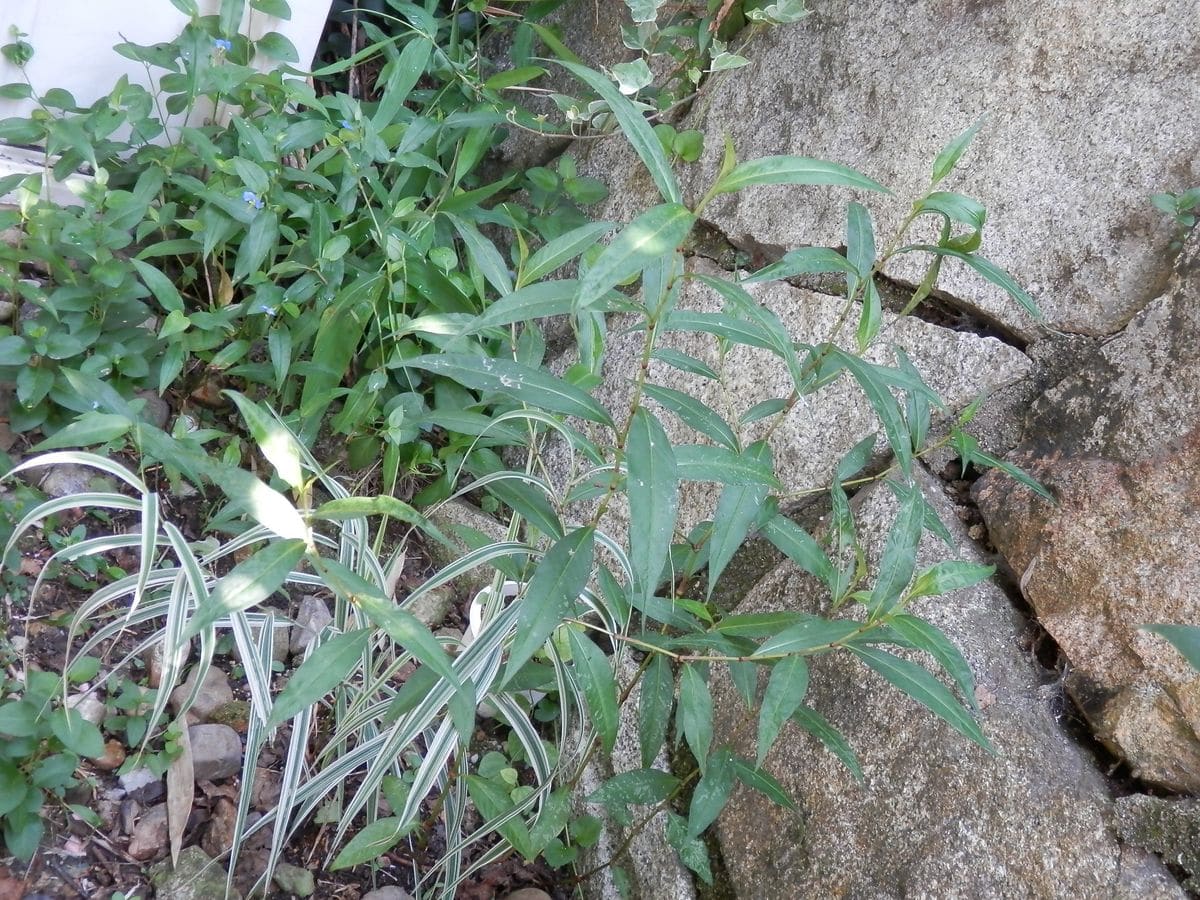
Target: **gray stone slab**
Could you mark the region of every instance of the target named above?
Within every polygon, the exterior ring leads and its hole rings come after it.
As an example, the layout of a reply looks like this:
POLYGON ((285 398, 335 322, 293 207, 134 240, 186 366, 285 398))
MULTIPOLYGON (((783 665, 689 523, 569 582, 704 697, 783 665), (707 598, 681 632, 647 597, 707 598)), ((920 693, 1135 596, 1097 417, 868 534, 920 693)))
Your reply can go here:
MULTIPOLYGON (((764 764, 798 802, 794 814, 740 788, 717 824, 721 848, 735 895, 760 900, 841 897, 866 898, 1183 898, 1182 890, 1154 857, 1116 842, 1112 799, 1091 758, 1061 730, 1053 702, 1056 692, 1041 685, 1035 662, 1018 645, 1022 624, 1003 591, 989 582, 945 597, 918 601, 911 610, 939 627, 960 647, 975 676, 983 730, 999 752, 991 757, 845 654, 814 659, 807 701, 845 734, 861 760, 865 782, 860 785, 815 739, 788 724, 764 764)), ((744 613, 791 608, 820 613, 828 602, 810 578, 786 563, 762 580, 737 610, 744 613)), ((855 498, 860 532, 870 560, 877 560, 897 507, 889 489, 876 485, 855 498)), ((920 470, 923 490, 955 537, 953 549, 926 538, 918 554, 921 568, 949 556, 980 562, 937 481, 920 470)), ((724 676, 714 684, 717 739, 752 757, 751 729, 736 729, 745 709, 724 676)))
MULTIPOLYGON (((986 113, 987 122, 956 173, 939 187, 978 198, 990 211, 982 253, 1009 271, 1040 302, 1050 324, 1062 330, 1100 335, 1113 333, 1161 289, 1169 271, 1168 247, 1173 225, 1147 202, 1151 192, 1185 189, 1200 181, 1200 96, 1194 77, 1200 61, 1200 19, 1191 0, 1152 0, 1131 16, 1119 0, 1074 0, 1050 5, 1023 0, 971 3, 895 0, 867 5, 838 0, 820 4, 809 18, 791 27, 769 29, 746 50, 752 64, 718 79, 679 126, 697 128, 708 134, 708 152, 699 165, 683 169, 685 192, 693 201, 704 193, 720 163, 720 135, 729 133, 742 160, 783 153, 828 159, 857 168, 896 191, 893 199, 824 187, 760 186, 718 199, 704 212, 731 240, 784 247, 842 245, 846 201, 859 198, 873 211, 879 233, 891 234, 929 183, 932 160, 943 145, 986 113)), ((586 173, 609 178, 615 200, 606 213, 613 217, 655 196, 629 150, 613 140, 582 143, 571 151, 586 158, 586 173)), ((1033 338, 1039 330, 1014 302, 963 265, 946 263, 938 287, 1018 333, 1033 338)), ((899 257, 887 274, 915 284, 924 270, 910 257, 899 257)))

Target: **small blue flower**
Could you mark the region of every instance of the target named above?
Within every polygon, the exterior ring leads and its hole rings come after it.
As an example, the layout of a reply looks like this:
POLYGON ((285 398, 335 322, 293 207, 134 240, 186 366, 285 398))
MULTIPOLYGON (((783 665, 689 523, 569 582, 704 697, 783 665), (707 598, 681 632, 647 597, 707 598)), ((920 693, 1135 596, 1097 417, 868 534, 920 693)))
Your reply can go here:
POLYGON ((248 190, 243 192, 242 196, 242 200, 256 209, 260 209, 263 208, 264 204, 263 200, 254 192, 248 190))
POLYGON ((232 50, 232 44, 230 40, 218 38, 213 41, 214 48, 220 51, 228 52, 232 50))
POLYGON ((340 122, 342 128, 349 130, 353 128, 352 123, 346 119, 342 119, 340 122))
POLYGON ((269 317, 273 317, 277 315, 276 309, 269 305, 264 303, 258 307, 259 311, 269 317))

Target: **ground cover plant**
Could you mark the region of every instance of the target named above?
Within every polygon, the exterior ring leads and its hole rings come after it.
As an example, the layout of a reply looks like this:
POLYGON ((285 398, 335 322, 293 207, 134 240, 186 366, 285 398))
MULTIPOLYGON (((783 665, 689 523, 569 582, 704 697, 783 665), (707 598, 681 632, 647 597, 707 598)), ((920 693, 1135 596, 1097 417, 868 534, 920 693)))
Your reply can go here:
MULTIPOLYGON (((104 738, 66 709, 67 685, 96 660, 112 675, 155 644, 162 647, 164 685, 181 682, 190 651, 200 681, 225 636, 237 646, 250 700, 242 783, 249 786, 264 747, 280 739, 285 749, 277 811, 251 823, 243 789, 233 847, 255 832, 269 833, 270 869, 313 817, 332 825, 331 867, 366 865, 400 843, 424 846, 436 824, 443 849, 411 874, 420 895, 448 896, 489 863, 511 853, 571 868, 596 838, 599 811, 638 829, 667 809, 667 838, 700 878, 710 877, 702 836, 738 783, 791 803, 760 763, 788 720, 813 733, 855 771, 854 753, 805 698, 811 656, 846 651, 982 746, 970 672, 958 651, 907 604, 988 578, 991 569, 952 561, 914 572, 915 549, 924 532, 946 533, 910 476, 941 402, 899 351, 890 366, 863 359, 887 335, 876 274, 896 254, 924 254, 930 264, 906 311, 930 295, 944 260, 969 266, 1037 314, 1027 293, 978 253, 986 214, 979 202, 941 188, 978 129, 970 127, 935 156, 929 187, 897 234, 877 236, 865 204, 847 204, 846 252, 800 247, 759 272, 716 277, 690 273, 683 248, 712 199, 759 184, 805 184, 883 192, 883 184, 837 163, 787 155, 740 161, 733 146, 656 120, 716 73, 736 68, 730 7, 717 1, 678 13, 631 0, 630 46, 678 60, 667 83, 654 84, 645 58, 604 74, 581 65, 539 16, 558 4, 533 4, 514 31, 518 68, 492 72, 478 49, 487 10, 387 1, 356 21, 367 45, 315 74, 338 80, 369 59, 378 63, 370 98, 251 67, 255 52, 286 62, 294 54, 278 34, 254 44, 237 32, 246 3, 224 0, 216 17, 174 0, 193 19, 174 44, 116 48, 162 76, 157 95, 127 82, 85 110, 60 91, 19 83, 0 90, 40 100, 36 115, 0 122, 0 139, 46 146, 47 172, 0 181, 22 201, 0 224, 22 228, 21 244, 0 250, 0 287, 29 311, 0 332, 0 366, 16 382, 11 424, 48 452, 11 469, 80 465, 111 478, 114 488, 19 504, 4 557, 9 574, 18 542, 68 508, 122 512, 134 526, 60 542, 53 564, 90 565, 98 583, 72 620, 67 674, 5 685, 0 701, 1 777, 14 788, 0 810, 7 851, 28 857, 41 839, 41 811, 104 738), (830 530, 818 540, 787 517, 768 442, 749 435, 789 416, 799 401, 844 378, 855 380, 875 410, 895 464, 883 474, 901 506, 876 574, 868 575, 846 490, 870 461, 877 439, 858 442, 832 473, 830 530), (590 222, 584 210, 605 192, 570 161, 489 180, 481 164, 503 128, 554 129, 511 100, 555 65, 579 81, 580 98, 556 95, 566 130, 610 127, 633 145, 662 199, 628 223, 590 222), (661 343, 681 329, 771 352, 791 378, 791 393, 734 422, 684 392, 646 380, 651 358, 707 379, 722 373, 661 343), (710 599, 740 544, 760 533, 828 588, 828 615, 724 613, 710 599), (483 543, 399 597, 395 575, 413 544, 449 542, 429 516, 439 503, 469 494, 503 515, 507 539, 483 543), (803 345, 751 293, 755 283, 815 272, 844 278, 845 306, 837 334, 803 345), (298 589, 325 591, 334 615, 280 690, 272 672, 273 631, 282 621, 270 598, 298 589), (471 640, 433 632, 412 613, 422 597, 479 568, 494 573, 471 640), (583 810, 571 800, 584 765, 616 742, 620 709, 632 695, 635 681, 641 767, 607 781, 583 810), (720 666, 734 679, 759 742, 752 760, 714 743, 709 682, 720 666), (644 340, 629 403, 611 409, 596 400, 612 315, 644 340), (679 485, 690 480, 720 485, 713 520, 683 534, 678 525, 679 485), (164 507, 164 493, 187 483, 215 499, 197 534, 187 536, 164 507), (697 158, 708 141, 724 158, 702 197, 684 197, 674 168, 697 158), (559 376, 546 369, 545 321, 568 322, 579 361, 559 376), (74 208, 46 201, 45 179, 91 170, 74 208), (689 280, 721 297, 721 313, 684 312, 676 303, 689 280), (578 462, 566 483, 548 477, 540 462, 552 442, 567 445, 578 462), (167 429, 145 419, 149 390, 180 411, 167 429), (694 764, 664 772, 652 765, 667 743, 685 747, 694 764), (200 105, 241 110, 226 125, 202 124, 188 115, 200 105), (662 422, 670 414, 696 431, 696 442, 672 445, 662 422), (500 747, 480 744, 481 708, 502 725, 500 747), (949 676, 946 683, 895 649, 922 651, 949 676), (908 242, 913 222, 932 219, 938 240, 908 242), (106 657, 112 642, 130 630, 139 636, 120 659, 106 657), (628 528, 610 529, 613 504, 628 507, 628 528)), ((138 714, 136 749, 165 750, 173 853, 178 851, 191 790, 163 689, 138 714)), ((746 4, 752 27, 783 26, 803 13, 799 3, 746 4)), ((999 465, 959 426, 948 437, 968 464, 999 465)), ((18 33, 3 50, 11 61, 36 51, 18 33)), ((55 566, 12 587, 36 593, 55 566)), ((282 0, 249 0, 254 10, 287 12, 282 0)))

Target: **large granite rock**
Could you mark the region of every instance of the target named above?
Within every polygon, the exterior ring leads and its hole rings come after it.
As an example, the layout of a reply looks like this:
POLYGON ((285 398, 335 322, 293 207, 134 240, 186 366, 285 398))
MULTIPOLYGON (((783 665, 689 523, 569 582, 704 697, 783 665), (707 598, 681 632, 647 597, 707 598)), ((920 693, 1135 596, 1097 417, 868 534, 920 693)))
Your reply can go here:
POLYGON ((1200 675, 1163 639, 1139 628, 1146 623, 1200 623, 1200 555, 1194 538, 1200 526, 1200 432, 1197 428, 1175 449, 1130 466, 1112 460, 1076 457, 1042 458, 1029 464, 1029 470, 1059 498, 1057 507, 1000 477, 988 476, 977 485, 976 496, 994 543, 1018 575, 1022 591, 1070 663, 1066 685, 1101 740, 1129 760, 1137 776, 1176 790, 1200 793, 1200 675))
MULTIPOLYGON (((975 675, 983 729, 999 753, 992 757, 845 655, 814 659, 807 701, 838 728, 858 753, 865 779, 860 785, 816 740, 788 724, 764 764, 797 801, 794 814, 739 788, 717 825, 722 854, 736 896, 761 900, 805 898, 1177 898, 1184 894, 1157 860, 1143 851, 1122 847, 1113 836, 1113 801, 1091 758, 1061 730, 1033 659, 1019 648, 1020 620, 1003 590, 990 582, 944 597, 918 601, 912 611, 941 628, 961 649, 975 675)), ((820 612, 828 601, 812 580, 787 563, 765 578, 738 608, 739 613, 791 608, 820 612)), ((981 561, 935 479, 919 471, 923 490, 955 537, 953 549, 926 538, 919 550, 919 567, 950 556, 981 561)), ((889 489, 877 485, 856 497, 857 519, 869 559, 877 560, 897 506, 889 489)), ((745 707, 723 677, 714 684, 717 734, 743 754, 754 755, 747 729, 736 728, 745 707)))
POLYGON ((1081 368, 1038 400, 1015 460, 1027 466, 1055 492, 1060 504, 1054 508, 995 472, 978 483, 975 494, 993 541, 1019 578, 1022 591, 1070 665, 1066 685, 1102 741, 1130 761, 1139 777, 1178 790, 1200 792, 1200 678, 1164 640, 1139 628, 1157 622, 1192 624, 1200 621, 1200 557, 1193 538, 1200 523, 1200 436, 1193 413, 1200 403, 1200 307, 1196 279, 1200 269, 1200 241, 1193 239, 1181 254, 1167 290, 1144 309, 1121 335, 1101 347, 1081 368))
MULTIPOLYGON (((1200 63, 1200 18, 1190 0, 1151 0, 1132 17, 1118 0, 1076 0, 1050 5, 1022 0, 972 3, 896 0, 867 5, 834 0, 816 5, 812 16, 796 25, 768 30, 746 51, 752 65, 720 78, 680 125, 706 132, 709 150, 700 164, 684 173, 685 194, 696 200, 710 184, 720 160, 720 135, 730 134, 742 159, 785 153, 829 159, 858 168, 895 190, 894 198, 864 197, 883 236, 892 233, 929 183, 932 160, 942 146, 986 113, 987 121, 955 175, 940 187, 978 198, 990 211, 982 253, 1006 269, 1039 300, 1050 324, 1065 331, 1111 335, 1160 290, 1167 277, 1172 224, 1148 203, 1149 193, 1188 188, 1200 180, 1200 132, 1191 126, 1200 116, 1194 73, 1200 63)), ((852 192, 822 187, 762 186, 717 199, 704 214, 731 239, 749 246, 841 245, 844 241, 844 211, 852 192)), ((614 200, 605 214, 614 218, 648 197, 646 173, 619 140, 585 142, 577 148, 587 174, 608 177, 614 200)), ((960 264, 945 265, 939 288, 1017 333, 1033 338, 1037 326, 1009 297, 960 264)), ((916 256, 901 256, 887 270, 895 278, 916 284, 923 273, 916 256)))
POLYGON ((1080 369, 1047 392, 1035 405, 1026 430, 1024 449, 1043 452, 1055 450, 1131 463, 1155 454, 1167 442, 1179 438, 1196 425, 1195 412, 1200 406, 1200 234, 1194 234, 1176 259, 1175 270, 1163 293, 1150 302, 1129 324, 1120 335, 1105 343, 1080 369))
POLYGON ((1189 877, 1183 882, 1183 886, 1196 894, 1200 894, 1200 800, 1174 800, 1140 794, 1117 800, 1117 828, 1122 838, 1134 845, 1156 852, 1188 873, 1189 877))
MULTIPOLYGON (((1030 363, 1023 353, 996 339, 952 331, 912 318, 898 319, 885 313, 885 332, 865 357, 872 362, 896 365, 891 344, 903 348, 932 389, 941 396, 950 410, 958 410, 982 394, 1015 382, 1027 373, 1030 363)), ((824 487, 838 459, 859 441, 881 427, 867 399, 847 373, 841 379, 800 400, 782 424, 771 433, 770 441, 784 492, 797 494, 824 487)), ((786 365, 769 351, 737 344, 722 357, 711 334, 671 331, 662 336, 660 345, 687 353, 715 369, 722 378, 716 381, 685 373, 655 359, 650 362, 648 381, 686 392, 708 405, 735 426, 742 414, 761 401, 789 396, 792 386, 786 365)), ((850 313, 849 325, 834 333, 846 300, 791 287, 783 283, 746 286, 753 297, 778 315, 795 341, 812 344, 831 340, 852 350, 857 312, 850 313)), ((624 333, 620 320, 611 325, 604 381, 594 395, 612 411, 626 409, 632 390, 632 379, 641 364, 642 333, 624 333)), ((712 516, 718 492, 709 484, 685 483, 681 489, 679 523, 685 530, 712 516)), ((704 312, 720 312, 723 301, 714 291, 696 281, 688 281, 676 308, 704 312)), ((674 443, 706 443, 705 439, 667 411, 650 402, 674 443)), ((705 260, 691 260, 692 273, 733 277, 705 260)), ((768 420, 742 429, 745 444, 767 433, 768 420)), ((569 467, 562 458, 549 461, 562 474, 569 467)), ((564 368, 573 352, 569 350, 556 367, 564 368)))

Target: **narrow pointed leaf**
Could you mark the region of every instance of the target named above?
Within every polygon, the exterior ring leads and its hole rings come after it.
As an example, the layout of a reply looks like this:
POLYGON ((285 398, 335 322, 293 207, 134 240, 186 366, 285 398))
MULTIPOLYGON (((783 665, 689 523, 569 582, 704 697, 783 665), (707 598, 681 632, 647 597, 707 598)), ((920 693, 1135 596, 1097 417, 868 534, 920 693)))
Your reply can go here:
POLYGON ((559 60, 560 64, 599 94, 607 103, 625 135, 649 172, 664 200, 674 203, 681 203, 682 196, 678 183, 672 171, 662 144, 642 113, 627 99, 623 96, 615 85, 602 75, 580 64, 559 60))
POLYGON ((531 285, 577 257, 593 245, 605 234, 614 228, 611 222, 592 222, 574 229, 550 241, 540 248, 530 257, 522 274, 522 284, 531 285))
MULTIPOLYGON (((714 516, 710 547, 707 594, 710 599, 712 592, 721 575, 736 551, 742 545, 759 515, 761 508, 771 489, 764 484, 745 484, 741 485, 727 485, 723 490, 714 516)), ((746 449, 746 455, 769 466, 771 457, 770 446, 765 442, 757 442, 746 449)))
POLYGON ((706 445, 682 444, 674 448, 680 479, 684 480, 713 482, 729 485, 761 485, 770 488, 779 488, 779 484, 770 466, 769 458, 744 452, 736 453, 721 447, 706 445))
POLYGON ((735 772, 733 754, 726 748, 721 748, 712 754, 705 773, 695 787, 689 808, 688 825, 688 834, 695 839, 718 817, 727 802, 735 781, 735 772))
POLYGON ((579 281, 578 306, 585 308, 596 302, 608 291, 620 283, 634 276, 653 263, 672 253, 683 241, 692 227, 693 217, 689 209, 678 203, 668 203, 654 207, 633 220, 613 239, 579 281))
POLYGON ((809 652, 842 641, 860 631, 862 627, 862 623, 846 620, 828 620, 815 617, 809 620, 787 628, 775 636, 763 642, 754 656, 759 657, 767 657, 809 652))
POLYGON ((775 184, 827 185, 849 187, 891 193, 888 189, 866 176, 844 165, 817 159, 786 155, 765 157, 737 164, 728 174, 720 178, 715 188, 717 193, 731 193, 752 185, 775 184))
POLYGON ((655 653, 643 674, 640 690, 638 725, 641 763, 644 768, 651 768, 665 742, 671 710, 674 704, 675 681, 669 660, 665 655, 655 653))
POLYGON ((800 568, 818 578, 828 586, 833 586, 833 566, 827 555, 815 539, 796 523, 784 516, 778 515, 767 523, 762 533, 770 542, 800 568))
POLYGON ((699 275, 695 278, 718 293, 738 315, 758 326, 771 343, 770 349, 784 360, 794 381, 798 386, 802 379, 802 372, 792 338, 786 327, 773 311, 761 304, 742 287, 726 279, 707 275, 699 275))
POLYGON ((727 341, 774 351, 775 345, 762 329, 754 324, 725 313, 715 313, 695 312, 687 310, 673 310, 665 319, 660 327, 660 331, 671 332, 675 331, 708 333, 727 341))
POLYGON ((903 415, 887 383, 876 370, 880 368, 869 363, 856 356, 834 348, 831 352, 850 372, 858 383, 881 422, 889 444, 904 474, 910 472, 912 455, 911 442, 903 415))
POLYGON ((199 606, 188 624, 185 635, 189 637, 204 631, 220 618, 263 602, 280 588, 299 563, 305 552, 305 541, 292 539, 272 542, 238 565, 216 582, 208 596, 199 606))
POLYGON ((463 240, 470 259, 484 277, 501 296, 512 294, 513 288, 507 265, 493 243, 483 236, 474 224, 453 215, 447 215, 463 240))
POLYGON ((886 614, 896 605, 911 580, 915 566, 917 549, 923 530, 925 512, 919 488, 910 484, 902 491, 900 508, 889 534, 879 565, 879 570, 869 603, 870 614, 873 618, 886 614))
POLYGON ((1052 504, 1056 504, 1057 500, 1051 492, 1039 482, 1014 464, 1001 460, 981 450, 976 437, 956 428, 952 434, 951 445, 961 457, 963 467, 974 464, 979 467, 996 468, 1008 475, 1052 504))
POLYGON ((457 687, 462 685, 443 648, 426 626, 410 613, 400 608, 376 587, 346 566, 336 561, 311 555, 307 558, 329 588, 360 610, 367 618, 378 626, 397 644, 457 687))
POLYGON ((611 752, 617 736, 618 718, 617 691, 611 663, 606 655, 588 638, 574 628, 569 628, 568 633, 574 667, 574 672, 587 705, 590 722, 600 736, 605 754, 611 752))
POLYGON ((604 805, 619 823, 628 825, 631 821, 628 809, 629 805, 652 805, 667 799, 679 784, 679 778, 666 772, 646 767, 617 774, 586 797, 586 802, 604 805))
POLYGON ((863 293, 863 298, 859 322, 856 331, 856 344, 860 353, 864 353, 878 334, 883 324, 882 299, 873 279, 868 281, 863 293))
POLYGON ((770 264, 742 280, 743 284, 785 279, 802 274, 842 273, 856 273, 856 268, 846 257, 831 248, 817 247, 805 247, 790 251, 778 261, 770 264))
POLYGON ((611 416, 595 399, 574 385, 541 371, 511 361, 466 354, 438 354, 421 356, 403 361, 402 366, 420 369, 448 377, 467 387, 482 391, 494 392, 548 411, 571 415, 612 426, 611 416))
POLYGON ((761 767, 784 722, 788 720, 803 700, 807 690, 809 675, 807 663, 801 655, 786 656, 773 666, 760 709, 758 724, 756 766, 761 767))
POLYGON ((933 165, 932 178, 932 184, 936 184, 947 176, 954 168, 986 120, 982 117, 967 129, 948 142, 938 154, 933 165))
MULTIPOLYGON (((924 448, 931 421, 930 406, 928 398, 921 393, 909 391, 906 396, 905 409, 905 418, 907 423, 913 451, 918 452, 924 448)), ((910 378, 921 379, 920 374, 902 348, 895 346, 895 353, 899 370, 910 378)))
POLYGON ((959 650, 940 630, 925 620, 906 614, 899 614, 889 618, 888 623, 893 631, 915 648, 928 652, 953 679, 962 696, 973 709, 978 710, 974 680, 969 666, 959 650))
POLYGON ((719 374, 709 366, 696 358, 671 348, 657 348, 651 353, 651 358, 664 363, 681 371, 711 380, 719 380, 719 374))
POLYGON ((272 465, 281 479, 294 490, 299 491, 303 486, 304 481, 301 464, 302 446, 292 433, 273 416, 266 412, 254 402, 235 391, 228 390, 222 392, 236 403, 251 435, 263 454, 272 465))
POLYGON ((864 780, 863 772, 855 754, 847 741, 826 719, 810 707, 802 704, 793 714, 792 720, 803 729, 821 741, 829 751, 835 755, 851 773, 855 780, 861 784, 864 780))
POLYGON ((737 436, 722 417, 700 401, 681 391, 653 384, 644 384, 643 394, 672 412, 688 425, 705 436, 735 452, 739 451, 737 436))
POLYGON ((346 674, 361 664, 362 655, 371 637, 371 630, 363 628, 337 635, 317 646, 291 676, 275 701, 267 725, 271 728, 286 722, 303 709, 317 702, 345 680, 346 674))
POLYGON ((378 819, 364 826, 341 850, 330 865, 330 869, 334 871, 377 860, 395 846, 410 831, 420 824, 418 820, 405 824, 399 816, 390 816, 378 819))
POLYGON ((768 773, 758 768, 753 767, 743 760, 735 757, 733 761, 733 769, 738 780, 748 787, 762 794, 778 805, 788 809, 795 809, 795 803, 777 779, 768 773))
POLYGON ((852 297, 856 295, 858 282, 868 278, 874 265, 876 251, 873 227, 868 210, 861 204, 852 201, 847 208, 847 258, 855 272, 848 277, 848 295, 852 297))
POLYGON ((541 647, 554 631, 574 610, 580 594, 586 586, 591 573, 594 548, 594 528, 578 528, 554 544, 539 564, 524 593, 517 601, 520 605, 515 637, 502 681, 507 682, 541 647))
POLYGON ((1021 305, 1034 320, 1042 321, 1044 317, 1035 300, 1006 272, 994 263, 973 253, 967 253, 954 249, 932 245, 911 245, 896 252, 906 252, 921 251, 962 261, 973 269, 986 280, 1005 291, 1011 298, 1021 305))
POLYGON ((643 599, 653 595, 669 553, 677 515, 679 477, 671 442, 657 419, 644 409, 639 408, 634 415, 627 443, 627 492, 630 509, 629 538, 629 556, 643 599))
POLYGON ((488 328, 553 316, 566 315, 573 311, 578 283, 573 278, 532 284, 510 293, 494 302, 480 315, 471 320, 462 330, 461 334, 474 334, 488 328))
POLYGON ((784 629, 803 622, 811 621, 818 618, 810 614, 797 611, 774 611, 774 612, 728 615, 721 619, 714 627, 719 633, 729 636, 756 639, 778 634, 784 629))
POLYGON ((712 736, 713 704, 706 677, 699 665, 690 663, 683 667, 681 674, 679 702, 677 712, 678 726, 700 767, 702 774, 706 771, 712 736))
POLYGON ((996 572, 995 566, 985 566, 959 560, 948 560, 936 564, 918 575, 909 594, 910 599, 926 596, 935 596, 972 586, 990 577, 996 572))
POLYGON ((975 719, 954 697, 948 689, 927 670, 916 664, 876 647, 868 646, 851 646, 851 650, 868 666, 886 679, 891 684, 927 708, 958 731, 990 752, 994 750, 975 719))
POLYGON ((134 422, 129 416, 93 411, 82 414, 79 418, 32 447, 30 451, 39 452, 57 449, 93 446, 106 443, 122 436, 133 428, 134 422))

